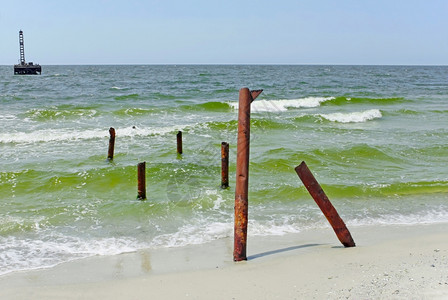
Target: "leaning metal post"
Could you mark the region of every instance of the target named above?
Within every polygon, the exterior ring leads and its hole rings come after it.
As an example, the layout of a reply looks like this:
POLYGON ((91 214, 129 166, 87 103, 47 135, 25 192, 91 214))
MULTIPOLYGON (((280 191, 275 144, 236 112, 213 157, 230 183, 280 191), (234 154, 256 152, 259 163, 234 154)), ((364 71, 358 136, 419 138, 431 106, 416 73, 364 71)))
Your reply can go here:
POLYGON ((317 204, 329 222, 336 234, 341 243, 346 247, 355 247, 355 243, 350 233, 345 224, 319 184, 309 169, 304 161, 294 169, 304 184, 306 188, 317 204))

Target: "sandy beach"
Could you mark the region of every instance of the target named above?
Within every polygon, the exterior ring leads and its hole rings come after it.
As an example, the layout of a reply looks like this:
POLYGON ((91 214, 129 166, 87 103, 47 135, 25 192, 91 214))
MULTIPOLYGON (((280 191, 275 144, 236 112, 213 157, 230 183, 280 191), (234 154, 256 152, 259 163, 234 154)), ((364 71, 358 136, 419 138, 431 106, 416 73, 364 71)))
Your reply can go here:
POLYGON ((447 224, 417 225, 358 227, 350 229, 357 245, 355 248, 343 248, 330 228, 274 237, 248 237, 248 261, 237 263, 232 262, 232 238, 218 240, 209 244, 178 248, 147 250, 113 256, 88 258, 58 265, 52 268, 7 274, 0 278, 0 299, 7 299, 446 299, 448 295, 448 223, 447 224))

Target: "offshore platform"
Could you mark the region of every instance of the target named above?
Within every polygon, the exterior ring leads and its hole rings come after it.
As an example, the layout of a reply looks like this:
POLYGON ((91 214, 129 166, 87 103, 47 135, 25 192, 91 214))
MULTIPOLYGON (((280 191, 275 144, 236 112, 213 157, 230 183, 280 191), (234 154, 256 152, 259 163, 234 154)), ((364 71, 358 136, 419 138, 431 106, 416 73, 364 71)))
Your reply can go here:
POLYGON ((23 32, 21 29, 19 32, 20 59, 20 64, 18 64, 14 65, 14 74, 19 75, 34 75, 41 74, 41 66, 38 64, 33 64, 33 62, 26 63, 25 59, 24 46, 23 32))

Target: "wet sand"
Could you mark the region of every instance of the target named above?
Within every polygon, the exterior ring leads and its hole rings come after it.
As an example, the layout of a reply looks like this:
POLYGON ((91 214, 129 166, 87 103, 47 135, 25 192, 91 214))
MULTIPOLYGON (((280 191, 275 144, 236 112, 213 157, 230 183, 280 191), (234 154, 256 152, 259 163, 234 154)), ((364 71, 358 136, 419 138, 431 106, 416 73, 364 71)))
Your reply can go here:
POLYGON ((102 257, 95 257, 69 262, 47 269, 12 273, 0 277, 0 299, 7 299, 300 299, 448 299, 448 224, 418 225, 390 225, 349 228, 357 245, 353 248, 342 248, 331 228, 273 237, 248 237, 248 261, 236 263, 232 261, 233 242, 231 238, 218 240, 212 243, 179 248, 144 250, 133 253, 102 257))

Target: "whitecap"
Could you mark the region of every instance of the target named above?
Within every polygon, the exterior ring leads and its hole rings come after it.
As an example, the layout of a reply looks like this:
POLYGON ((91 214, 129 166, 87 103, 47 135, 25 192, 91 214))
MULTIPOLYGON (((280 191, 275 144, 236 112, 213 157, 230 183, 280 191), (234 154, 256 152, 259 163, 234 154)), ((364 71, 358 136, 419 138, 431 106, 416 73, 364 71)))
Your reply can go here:
MULTIPOLYGON (((284 112, 288 110, 288 108, 310 108, 317 107, 321 105, 321 103, 336 99, 333 97, 305 97, 307 98, 291 99, 267 100, 258 100, 254 101, 251 105, 251 112, 284 112)), ((236 102, 229 102, 230 106, 235 109, 238 109, 240 103, 236 102)))
POLYGON ((333 122, 348 123, 359 123, 366 122, 370 120, 377 119, 382 117, 381 111, 377 109, 373 109, 365 111, 357 112, 343 113, 321 114, 319 116, 323 117, 323 118, 333 122))
POLYGON ((11 120, 17 120, 18 118, 16 116, 12 115, 0 115, 0 120, 10 121, 11 120))
MULTIPOLYGON (((23 144, 32 143, 45 142, 64 141, 69 141, 93 139, 97 139, 109 137, 108 129, 90 129, 82 131, 79 131, 71 129, 48 129, 44 130, 39 130, 31 132, 18 132, 0 133, 0 143, 25 143, 23 144)), ((177 126, 155 127, 157 128, 149 127, 143 127, 143 128, 132 126, 124 128, 116 128, 117 134, 123 137, 140 136, 162 135, 189 127, 191 125, 175 125, 177 126)))

